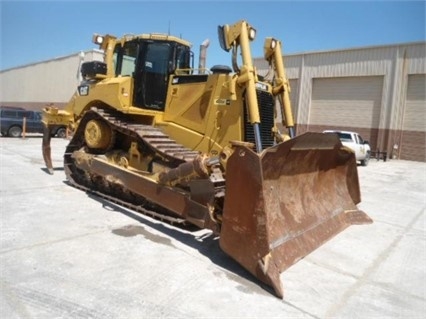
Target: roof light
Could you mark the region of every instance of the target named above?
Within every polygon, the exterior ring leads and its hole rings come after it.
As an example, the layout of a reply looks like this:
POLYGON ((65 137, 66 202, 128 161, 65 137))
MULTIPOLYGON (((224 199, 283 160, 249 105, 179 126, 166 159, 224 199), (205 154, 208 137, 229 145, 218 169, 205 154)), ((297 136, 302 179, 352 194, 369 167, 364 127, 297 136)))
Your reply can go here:
POLYGON ((93 42, 96 44, 101 45, 104 41, 104 36, 98 35, 99 34, 94 34, 93 38, 93 42))
POLYGON ((97 36, 96 39, 96 43, 98 44, 102 44, 104 39, 102 36, 97 36))
POLYGON ((249 31, 249 38, 252 42, 255 38, 256 34, 256 30, 254 28, 250 28, 249 31))

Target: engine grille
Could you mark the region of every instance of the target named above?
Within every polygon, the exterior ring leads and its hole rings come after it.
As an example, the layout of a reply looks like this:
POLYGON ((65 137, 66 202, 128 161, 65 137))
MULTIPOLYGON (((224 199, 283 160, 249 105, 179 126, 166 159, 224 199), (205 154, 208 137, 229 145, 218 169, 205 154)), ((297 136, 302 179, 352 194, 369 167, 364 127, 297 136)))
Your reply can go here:
MULTIPOLYGON (((260 117, 261 122, 259 126, 262 144, 262 149, 269 147, 274 145, 274 139, 272 133, 272 129, 274 125, 274 115, 275 101, 273 95, 267 91, 257 90, 257 99, 259 107, 260 117)), ((248 108, 245 102, 245 116, 244 120, 245 122, 244 137, 246 142, 255 143, 254 129, 250 122, 248 114, 248 108)))

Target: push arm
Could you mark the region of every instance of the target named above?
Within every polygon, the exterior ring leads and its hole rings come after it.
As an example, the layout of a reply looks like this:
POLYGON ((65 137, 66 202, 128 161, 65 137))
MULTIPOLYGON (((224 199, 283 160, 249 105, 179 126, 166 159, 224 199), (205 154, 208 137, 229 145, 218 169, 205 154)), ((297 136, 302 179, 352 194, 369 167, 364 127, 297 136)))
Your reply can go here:
POLYGON ((281 42, 275 39, 271 38, 266 38, 264 46, 264 57, 274 69, 275 75, 273 90, 273 94, 277 96, 280 103, 281 110, 282 116, 282 122, 283 126, 287 127, 289 131, 290 138, 293 138, 295 136, 294 131, 294 122, 291 105, 289 93, 290 93, 290 87, 289 82, 286 76, 284 65, 284 60, 281 46, 281 42))
POLYGON ((257 31, 245 21, 242 20, 231 26, 229 25, 219 26, 219 41, 222 48, 226 51, 233 49, 233 58, 232 62, 234 71, 239 75, 235 83, 246 86, 246 95, 248 107, 250 123, 253 125, 255 137, 256 151, 261 153, 262 149, 260 131, 259 127, 260 121, 259 106, 258 106, 255 83, 257 78, 253 64, 250 47, 250 41, 254 40, 257 31), (236 60, 238 46, 241 50, 243 66, 239 67, 236 60))

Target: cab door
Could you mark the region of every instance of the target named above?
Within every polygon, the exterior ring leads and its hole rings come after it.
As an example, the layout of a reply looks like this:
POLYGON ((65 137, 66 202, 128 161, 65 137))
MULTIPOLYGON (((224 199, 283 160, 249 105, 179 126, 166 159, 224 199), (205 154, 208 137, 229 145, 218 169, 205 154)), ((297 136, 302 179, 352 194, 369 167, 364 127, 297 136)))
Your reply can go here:
POLYGON ((141 43, 134 80, 135 86, 134 105, 144 108, 163 111, 165 106, 169 73, 172 63, 172 51, 171 44, 167 42, 160 42, 146 41, 141 43))
POLYGON ((356 158, 359 159, 364 159, 366 154, 366 147, 363 140, 358 134, 354 134, 354 136, 356 144, 355 149, 356 147, 356 158))

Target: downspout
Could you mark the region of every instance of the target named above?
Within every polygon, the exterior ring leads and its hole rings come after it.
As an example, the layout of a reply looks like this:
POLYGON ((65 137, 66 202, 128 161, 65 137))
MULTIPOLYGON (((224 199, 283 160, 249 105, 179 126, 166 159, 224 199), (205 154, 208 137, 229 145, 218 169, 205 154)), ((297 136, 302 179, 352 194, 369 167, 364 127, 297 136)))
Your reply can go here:
POLYGON ((401 81, 400 90, 401 88, 400 97, 400 101, 402 101, 402 112, 401 127, 401 132, 399 137, 398 154, 398 159, 400 159, 402 146, 402 142, 404 131, 404 125, 406 106, 406 99, 404 94, 403 96, 404 88, 405 80, 409 81, 408 80, 407 75, 407 62, 408 64, 407 55, 407 51, 405 48, 403 58, 403 62, 401 76, 401 81))

